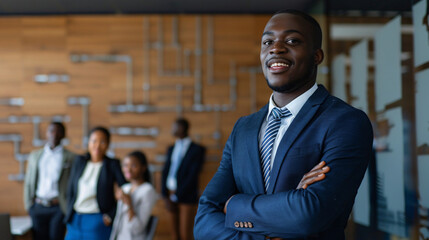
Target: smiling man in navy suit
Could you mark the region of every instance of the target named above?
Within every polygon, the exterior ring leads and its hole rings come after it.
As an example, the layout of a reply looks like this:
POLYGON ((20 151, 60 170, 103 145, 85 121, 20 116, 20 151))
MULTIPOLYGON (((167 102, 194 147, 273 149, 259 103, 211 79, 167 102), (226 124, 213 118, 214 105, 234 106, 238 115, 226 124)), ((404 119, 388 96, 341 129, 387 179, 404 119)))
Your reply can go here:
POLYGON ((260 57, 263 71, 268 85, 273 91, 268 104, 257 113, 240 118, 236 123, 225 146, 221 163, 215 175, 209 183, 200 199, 194 229, 195 239, 214 240, 248 239, 345 240, 344 231, 359 186, 371 155, 373 135, 371 125, 365 113, 350 106, 336 97, 331 96, 323 86, 316 84, 317 66, 322 62, 324 55, 321 48, 322 34, 320 26, 315 19, 304 13, 294 10, 286 10, 277 13, 269 20, 262 35, 260 57), (326 163, 330 169, 323 180, 314 182, 307 187, 299 187, 301 178, 314 167, 326 163))

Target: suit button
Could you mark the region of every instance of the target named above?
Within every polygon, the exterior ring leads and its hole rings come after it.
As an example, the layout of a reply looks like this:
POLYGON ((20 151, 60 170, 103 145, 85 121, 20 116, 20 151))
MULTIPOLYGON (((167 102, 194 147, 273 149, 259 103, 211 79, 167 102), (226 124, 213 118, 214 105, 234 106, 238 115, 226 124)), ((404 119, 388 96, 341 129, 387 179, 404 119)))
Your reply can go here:
POLYGON ((240 222, 240 227, 243 228, 244 226, 243 222, 240 222))
POLYGON ((238 221, 237 220, 234 224, 234 226, 238 228, 240 226, 238 221))
POLYGON ((253 228, 253 224, 250 222, 248 222, 248 226, 249 228, 253 228))
POLYGON ((244 227, 247 228, 248 228, 248 222, 244 222, 244 227))

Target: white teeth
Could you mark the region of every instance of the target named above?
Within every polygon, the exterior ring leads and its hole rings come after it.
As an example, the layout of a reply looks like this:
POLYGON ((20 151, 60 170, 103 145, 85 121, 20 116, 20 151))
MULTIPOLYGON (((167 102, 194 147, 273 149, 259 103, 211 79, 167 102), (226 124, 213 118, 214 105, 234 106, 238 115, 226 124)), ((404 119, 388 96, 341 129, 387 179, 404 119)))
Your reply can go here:
POLYGON ((273 63, 273 65, 272 63, 270 67, 288 67, 289 65, 285 63, 273 63))

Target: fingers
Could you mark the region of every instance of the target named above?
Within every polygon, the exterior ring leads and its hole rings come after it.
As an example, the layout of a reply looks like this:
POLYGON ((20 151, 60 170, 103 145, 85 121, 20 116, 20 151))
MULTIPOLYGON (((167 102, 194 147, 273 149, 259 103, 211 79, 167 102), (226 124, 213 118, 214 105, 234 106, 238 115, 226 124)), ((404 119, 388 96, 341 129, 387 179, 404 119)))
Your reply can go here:
POLYGON ((324 174, 330 171, 330 167, 328 166, 326 166, 319 169, 316 169, 312 170, 306 174, 304 175, 303 179, 316 177, 321 174, 324 174))
POLYGON ((326 166, 326 162, 322 161, 314 167, 313 168, 311 171, 304 175, 297 187, 297 189, 301 188, 305 189, 310 185, 314 183, 322 180, 325 178, 325 174, 330 171, 330 167, 328 166, 326 166))
POLYGON ((326 176, 324 173, 320 173, 320 174, 307 178, 302 180, 303 184, 302 183, 302 188, 305 189, 310 185, 316 182, 323 180, 326 176))
POLYGON ((321 161, 321 162, 311 169, 310 172, 315 171, 313 170, 317 170, 323 168, 326 164, 326 162, 325 161, 321 161))

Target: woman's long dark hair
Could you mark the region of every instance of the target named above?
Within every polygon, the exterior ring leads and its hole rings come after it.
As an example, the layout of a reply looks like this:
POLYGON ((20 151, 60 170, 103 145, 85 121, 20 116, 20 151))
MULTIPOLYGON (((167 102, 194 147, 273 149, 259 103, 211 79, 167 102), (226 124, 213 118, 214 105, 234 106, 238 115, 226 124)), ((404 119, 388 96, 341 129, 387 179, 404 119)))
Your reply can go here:
POLYGON ((146 167, 145 171, 143 173, 143 178, 145 182, 151 183, 151 177, 148 164, 147 159, 144 153, 140 151, 136 150, 138 151, 134 151, 128 154, 127 156, 131 157, 135 157, 140 163, 142 166, 146 167))

